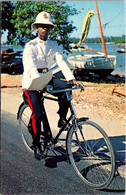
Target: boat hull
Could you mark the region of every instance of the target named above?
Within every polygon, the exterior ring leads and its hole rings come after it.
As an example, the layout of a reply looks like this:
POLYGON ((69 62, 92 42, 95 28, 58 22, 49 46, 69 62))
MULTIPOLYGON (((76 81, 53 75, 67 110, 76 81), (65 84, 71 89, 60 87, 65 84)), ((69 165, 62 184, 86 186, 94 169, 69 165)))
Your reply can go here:
POLYGON ((70 64, 76 69, 76 68, 90 72, 99 74, 103 74, 104 73, 109 74, 115 69, 116 65, 116 56, 112 55, 108 55, 107 59, 104 55, 83 55, 85 56, 79 55, 75 55, 77 56, 71 56, 67 58, 69 59, 67 59, 70 64))
POLYGON ((124 50, 117 50, 118 53, 126 53, 126 51, 124 50))

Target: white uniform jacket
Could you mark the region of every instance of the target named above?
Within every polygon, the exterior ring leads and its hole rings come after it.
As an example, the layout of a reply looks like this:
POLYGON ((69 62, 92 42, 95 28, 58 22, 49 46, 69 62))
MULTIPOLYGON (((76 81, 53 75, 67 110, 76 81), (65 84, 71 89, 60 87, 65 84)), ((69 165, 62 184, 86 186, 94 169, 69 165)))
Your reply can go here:
POLYGON ((30 86, 32 79, 36 78, 40 76, 40 74, 37 69, 45 68, 46 66, 49 70, 50 69, 54 60, 56 61, 57 65, 58 65, 67 81, 75 79, 71 71, 65 61, 63 60, 62 51, 59 47, 57 43, 51 40, 43 41, 37 37, 37 38, 34 39, 27 43, 24 49, 23 56, 23 65, 24 69, 22 83, 22 88, 25 89, 26 89, 30 86))

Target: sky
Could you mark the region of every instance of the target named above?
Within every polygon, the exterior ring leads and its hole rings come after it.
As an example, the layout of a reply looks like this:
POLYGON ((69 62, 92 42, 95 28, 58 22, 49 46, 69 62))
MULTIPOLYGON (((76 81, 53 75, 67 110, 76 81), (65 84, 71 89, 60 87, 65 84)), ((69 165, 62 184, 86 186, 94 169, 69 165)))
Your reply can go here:
MULTIPOLYGON (((125 17, 126 19, 125 11, 126 5, 125 1, 110 1, 106 0, 108 1, 97 1, 100 17, 102 25, 103 25, 107 23, 105 30, 103 27, 103 30, 104 36, 121 36, 125 34, 126 36, 126 32, 125 17)), ((73 7, 73 5, 76 9, 81 11, 81 13, 77 15, 70 18, 70 20, 72 19, 74 23, 73 24, 77 27, 77 31, 75 31, 70 35, 73 37, 77 37, 77 38, 81 36, 83 22, 84 20, 84 18, 88 12, 88 11, 93 10, 96 14, 95 2, 93 1, 67 1, 67 5, 68 4, 73 7)), ((88 37, 89 38, 97 37, 100 36, 100 32, 98 22, 97 15, 95 14, 91 19, 91 23, 89 32, 88 37)))
MULTIPOLYGON (((112 0, 114 1, 105 0, 107 1, 97 1, 100 15, 102 25, 107 24, 105 29, 103 29, 104 36, 121 36, 125 34, 126 36, 126 27, 125 22, 126 14, 125 16, 126 5, 125 1, 121 0, 117 1, 112 0)), ((88 12, 88 11, 92 10, 96 13, 96 10, 94 1, 88 0, 82 1, 84 0, 80 1, 74 0, 76 1, 66 1, 67 4, 75 8, 79 11, 81 11, 82 12, 77 15, 69 17, 69 21, 73 20, 73 25, 78 29, 71 33, 71 37, 80 38, 82 30, 82 26, 83 24, 84 18, 88 12)), ((97 16, 96 14, 91 18, 91 24, 90 28, 87 39, 88 38, 100 37, 100 33, 97 16)), ((2 37, 1 42, 6 42, 6 32, 2 37)))

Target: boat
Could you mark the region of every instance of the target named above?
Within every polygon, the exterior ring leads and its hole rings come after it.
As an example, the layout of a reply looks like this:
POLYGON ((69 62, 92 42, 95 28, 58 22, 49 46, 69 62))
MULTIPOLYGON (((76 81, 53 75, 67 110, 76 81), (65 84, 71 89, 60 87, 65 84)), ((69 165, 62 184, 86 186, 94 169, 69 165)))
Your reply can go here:
POLYGON ((126 47, 121 46, 117 46, 121 48, 122 49, 116 51, 119 53, 126 53, 126 47))
POLYGON ((8 48, 10 49, 3 50, 2 53, 2 58, 5 59, 13 57, 18 54, 22 52, 23 51, 13 51, 15 50, 8 48))
POLYGON ((4 73, 15 73, 13 72, 19 73, 17 72, 21 73, 23 72, 22 57, 22 51, 14 51, 13 49, 9 48, 5 50, 2 50, 1 53, 1 72, 4 73))
POLYGON ((79 71, 89 73, 95 73, 105 77, 108 75, 115 69, 116 65, 116 55, 107 55, 107 53, 104 38, 101 24, 99 12, 97 2, 95 1, 96 8, 99 24, 103 49, 104 52, 99 52, 89 48, 86 46, 81 46, 82 42, 84 43, 84 41, 86 38, 88 34, 91 20, 91 18, 94 14, 94 11, 89 11, 86 16, 84 20, 82 31, 82 34, 80 40, 77 45, 72 44, 71 51, 71 52, 67 59, 70 64, 75 67, 74 73, 76 73, 76 75, 79 71), (82 54, 82 50, 85 51, 90 51, 96 53, 94 54, 86 54, 86 52, 82 54), (78 53, 80 54, 77 54, 78 53))
POLYGON ((119 53, 126 53, 126 50, 125 49, 121 49, 116 51, 119 53))
POLYGON ((74 73, 76 72, 76 74, 81 71, 83 71, 87 73, 94 73, 100 75, 106 76, 110 74, 115 68, 116 64, 116 56, 110 55, 109 54, 107 58, 103 55, 105 54, 98 54, 100 55, 94 54, 85 54, 83 57, 80 53, 80 55, 69 56, 68 61, 72 66, 73 67, 75 68, 74 73))

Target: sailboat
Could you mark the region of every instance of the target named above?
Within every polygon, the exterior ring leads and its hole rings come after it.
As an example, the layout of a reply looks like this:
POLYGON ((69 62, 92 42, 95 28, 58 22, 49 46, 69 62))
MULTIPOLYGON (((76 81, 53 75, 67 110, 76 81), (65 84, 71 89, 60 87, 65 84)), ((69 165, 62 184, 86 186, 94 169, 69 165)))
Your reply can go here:
POLYGON ((86 46, 81 46, 81 44, 86 38, 88 34, 91 21, 91 17, 95 14, 94 11, 89 11, 84 20, 82 31, 82 34, 80 40, 77 45, 73 44, 71 46, 71 53, 67 59, 69 63, 73 66, 75 70, 73 71, 76 73, 79 71, 95 73, 105 77, 108 75, 115 69, 116 65, 116 56, 114 55, 107 55, 107 53, 104 38, 101 24, 99 12, 97 2, 95 1, 96 10, 98 18, 101 36, 102 43, 104 52, 99 52, 89 48, 86 46), (80 52, 87 50, 96 53, 94 54, 83 54, 80 52), (79 52, 79 54, 75 54, 78 52, 79 52))
POLYGON ((118 53, 126 53, 126 47, 122 46, 117 46, 122 49, 117 50, 118 53))

